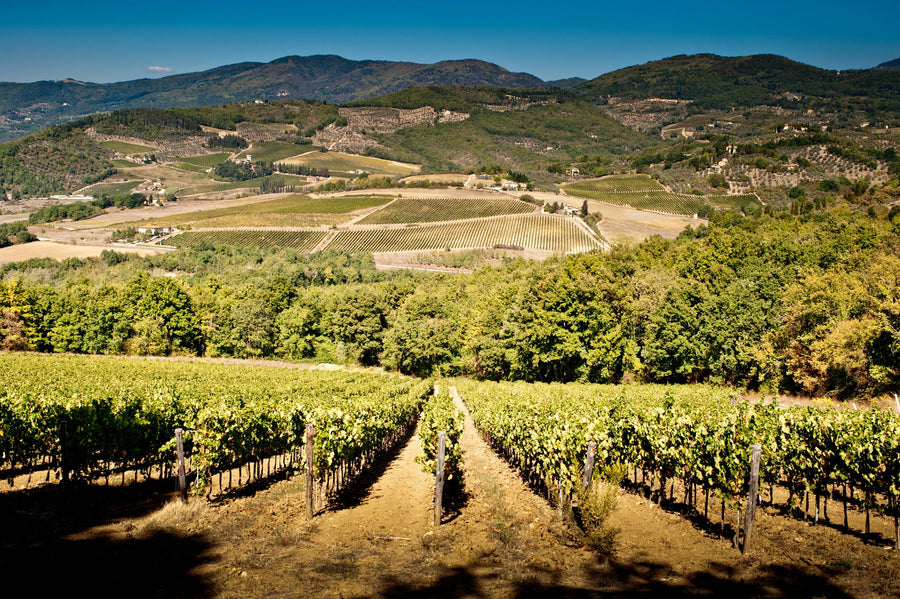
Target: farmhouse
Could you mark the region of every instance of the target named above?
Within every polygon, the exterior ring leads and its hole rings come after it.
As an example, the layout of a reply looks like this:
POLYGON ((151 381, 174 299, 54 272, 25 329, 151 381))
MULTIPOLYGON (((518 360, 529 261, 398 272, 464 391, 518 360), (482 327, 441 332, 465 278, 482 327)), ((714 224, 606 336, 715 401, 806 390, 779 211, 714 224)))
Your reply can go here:
POLYGON ((143 235, 158 236, 169 235, 172 231, 172 227, 138 227, 137 230, 138 233, 143 235))

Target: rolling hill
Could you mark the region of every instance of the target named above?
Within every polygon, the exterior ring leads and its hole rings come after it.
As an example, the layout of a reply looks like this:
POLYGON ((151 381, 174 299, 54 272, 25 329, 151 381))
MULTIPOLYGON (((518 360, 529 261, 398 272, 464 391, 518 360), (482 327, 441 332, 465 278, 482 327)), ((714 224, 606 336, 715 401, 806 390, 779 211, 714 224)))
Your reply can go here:
POLYGON ((88 83, 70 79, 29 83, 0 83, 0 141, 10 140, 51 125, 92 114, 136 107, 159 108, 213 106, 242 101, 285 99, 311 99, 339 103, 378 96, 415 86, 430 85, 485 85, 509 88, 545 87, 544 81, 526 73, 512 73, 494 64, 474 59, 442 61, 432 64, 368 60, 355 61, 332 55, 304 56, 287 56, 267 63, 247 62, 224 66, 200 72, 180 74, 156 79, 143 79, 114 83, 88 83))
POLYGON ((556 161, 567 162, 575 157, 588 154, 608 156, 625 154, 650 145, 650 139, 620 124, 590 103, 560 89, 507 90, 479 87, 451 88, 433 87, 413 88, 371 100, 356 102, 352 106, 374 106, 407 109, 428 105, 439 111, 455 111, 467 114, 467 118, 454 122, 415 126, 371 135, 387 152, 386 157, 423 164, 436 171, 461 170, 495 164, 517 169, 527 170, 556 161))
POLYGON ((875 70, 900 70, 900 58, 882 63, 875 67, 875 70))
POLYGON ((592 102, 604 102, 610 96, 631 100, 658 98, 689 100, 700 109, 726 109, 766 104, 793 107, 864 108, 895 114, 900 113, 900 71, 874 70, 839 72, 822 69, 774 55, 758 55, 738 57, 725 57, 709 54, 676 56, 614 71, 574 87, 572 92, 592 102))

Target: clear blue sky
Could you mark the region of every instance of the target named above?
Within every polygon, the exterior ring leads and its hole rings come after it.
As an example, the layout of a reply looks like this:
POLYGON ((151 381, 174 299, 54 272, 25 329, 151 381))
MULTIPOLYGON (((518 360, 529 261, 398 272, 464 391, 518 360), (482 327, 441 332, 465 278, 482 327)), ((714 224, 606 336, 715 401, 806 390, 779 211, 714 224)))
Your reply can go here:
POLYGON ((31 81, 71 77, 85 81, 108 82, 194 71, 245 61, 267 61, 287 55, 336 54, 352 59, 376 59, 433 62, 444 59, 477 58, 493 62, 513 71, 527 71, 546 80, 575 76, 590 78, 616 69, 677 54, 707 52, 730 56, 763 53, 781 54, 795 60, 830 69, 866 68, 900 57, 900 0, 749 2, 738 0, 696 3, 650 0, 575 2, 473 2, 469 0, 441 3, 415 1, 382 2, 347 0, 343 2, 153 1, 80 2, 76 0, 32 2, 6 0, 0 8, 0 81, 31 81))

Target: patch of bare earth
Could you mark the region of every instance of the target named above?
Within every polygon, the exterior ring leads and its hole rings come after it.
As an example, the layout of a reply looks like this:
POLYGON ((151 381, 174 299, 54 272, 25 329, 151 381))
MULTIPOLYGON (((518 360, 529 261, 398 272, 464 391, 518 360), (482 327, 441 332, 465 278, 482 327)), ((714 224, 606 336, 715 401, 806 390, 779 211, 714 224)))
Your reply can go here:
POLYGON ((100 256, 104 250, 111 250, 122 252, 136 253, 140 255, 151 255, 159 253, 163 250, 142 247, 118 245, 75 245, 67 243, 59 243, 48 241, 37 241, 25 244, 21 244, 0 248, 0 263, 9 262, 16 262, 36 258, 64 259, 69 258, 84 258, 100 256))

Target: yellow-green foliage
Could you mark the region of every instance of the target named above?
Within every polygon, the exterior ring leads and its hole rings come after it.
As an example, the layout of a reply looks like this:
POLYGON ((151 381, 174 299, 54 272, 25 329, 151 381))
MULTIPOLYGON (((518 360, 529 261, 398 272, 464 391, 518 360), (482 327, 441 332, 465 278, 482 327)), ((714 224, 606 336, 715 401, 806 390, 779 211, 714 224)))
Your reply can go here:
POLYGON ((463 460, 459 442, 464 426, 464 417, 455 407, 449 395, 441 393, 439 388, 436 392, 425 404, 418 434, 423 448, 423 455, 417 456, 416 461, 423 465, 423 471, 430 473, 435 473, 438 445, 438 434, 442 431, 446 432, 446 438, 444 466, 447 481, 455 480, 461 483, 462 473, 461 468, 463 460))

